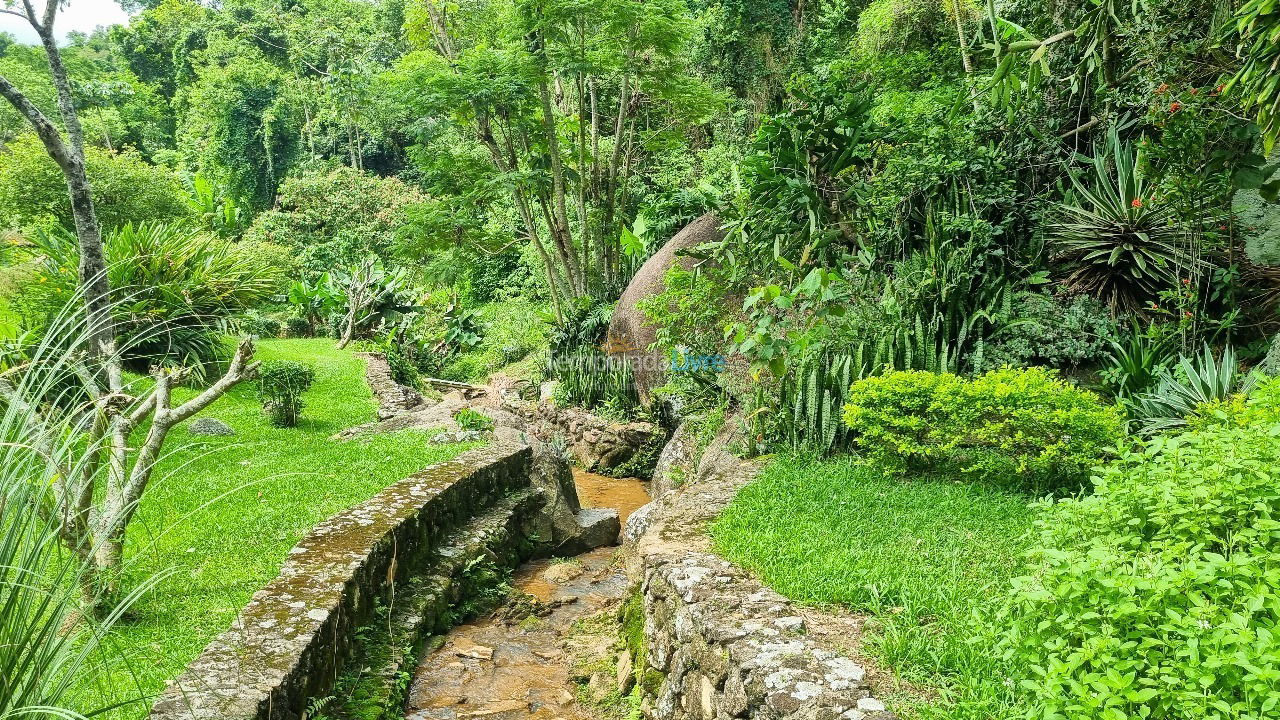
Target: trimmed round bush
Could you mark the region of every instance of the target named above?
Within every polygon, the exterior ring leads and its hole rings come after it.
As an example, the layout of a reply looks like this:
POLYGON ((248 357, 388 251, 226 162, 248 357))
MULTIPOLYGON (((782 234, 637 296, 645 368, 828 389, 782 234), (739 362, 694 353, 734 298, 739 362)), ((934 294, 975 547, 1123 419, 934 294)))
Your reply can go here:
POLYGON ((853 383, 844 416, 856 448, 870 461, 892 473, 934 471, 958 474, 973 479, 1040 490, 1086 482, 1091 467, 1108 457, 1123 434, 1122 414, 1117 406, 1104 404, 1098 396, 1064 382, 1054 370, 1005 368, 987 373, 971 380, 950 374, 900 370, 853 383))
MULTIPOLYGON (((1280 489, 1280 423, 1273 414, 1269 423, 1242 426, 1230 422, 1174 436, 1156 437, 1101 469, 1092 495, 1055 504, 1038 523, 1041 548, 1033 552, 1030 574, 1015 581, 1013 596, 992 625, 1002 634, 1001 646, 1029 715, 1040 718, 1162 719, 1275 717, 1280 710, 1280 489)), ((1271 405, 1280 396, 1273 383, 1271 405)))

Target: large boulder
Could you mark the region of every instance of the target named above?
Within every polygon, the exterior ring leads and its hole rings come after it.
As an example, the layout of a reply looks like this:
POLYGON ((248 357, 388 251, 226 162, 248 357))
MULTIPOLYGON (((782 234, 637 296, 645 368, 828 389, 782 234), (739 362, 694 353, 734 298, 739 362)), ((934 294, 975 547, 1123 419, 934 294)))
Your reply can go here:
POLYGON ((679 252, 706 243, 722 240, 725 234, 720 228, 720 220, 714 213, 707 213, 686 226, 643 264, 617 302, 609 329, 610 344, 615 347, 628 349, 618 353, 632 359, 633 373, 641 399, 647 404, 651 397, 651 391, 665 382, 666 358, 658 352, 647 349, 657 340, 654 328, 646 324, 644 315, 637 307, 638 303, 664 291, 666 274, 675 264, 687 269, 697 262, 694 258, 679 256, 679 252))

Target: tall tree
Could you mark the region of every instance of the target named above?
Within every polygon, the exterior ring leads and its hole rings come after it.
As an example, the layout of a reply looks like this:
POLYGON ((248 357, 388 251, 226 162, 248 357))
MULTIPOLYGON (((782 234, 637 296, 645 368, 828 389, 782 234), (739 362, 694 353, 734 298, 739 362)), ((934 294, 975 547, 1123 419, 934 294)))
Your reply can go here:
POLYGON ((646 140, 666 128, 701 121, 714 109, 717 97, 689 71, 683 50, 694 23, 680 0, 583 2, 579 0, 525 0, 498 14, 484 13, 485 8, 452 9, 434 0, 421 0, 410 15, 410 39, 420 48, 399 67, 402 83, 418 90, 404 92, 421 115, 455 120, 488 151, 493 182, 508 187, 523 230, 547 267, 547 282, 556 303, 617 287, 621 280, 619 238, 632 213, 629 184, 646 156, 646 140))

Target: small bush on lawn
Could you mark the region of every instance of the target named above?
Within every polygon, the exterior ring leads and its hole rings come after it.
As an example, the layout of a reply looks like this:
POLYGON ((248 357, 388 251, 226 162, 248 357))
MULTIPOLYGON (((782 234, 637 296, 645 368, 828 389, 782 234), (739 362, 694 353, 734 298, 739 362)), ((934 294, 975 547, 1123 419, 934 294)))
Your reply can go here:
MULTIPOLYGON (((1016 580, 1011 601, 994 626, 1003 629, 1003 648, 1035 717, 1146 718, 1154 719, 1275 717, 1280 707, 1280 489, 1275 469, 1280 466, 1280 423, 1272 413, 1270 422, 1245 426, 1229 423, 1150 441, 1102 469, 1093 495, 1061 502, 1038 523, 1041 549, 1032 553, 1031 575, 1016 580)), ((1280 401, 1280 383, 1269 383, 1252 398, 1255 407, 1280 401)))
POLYGON ((1040 368, 1004 369, 989 372, 971 380, 952 375, 918 371, 893 372, 853 383, 844 419, 853 432, 855 445, 872 462, 895 474, 917 469, 955 472, 975 479, 1041 489, 1084 483, 1092 466, 1107 457, 1124 431, 1119 407, 1104 405, 1096 395, 1065 383, 1053 371, 1040 368))
POLYGON ((292 338, 299 338, 310 337, 313 331, 309 320, 305 317, 301 315, 290 315, 284 322, 287 337, 292 338))
POLYGON ((302 395, 309 389, 315 378, 314 369, 296 362, 280 360, 265 362, 260 370, 259 385, 263 406, 273 425, 280 427, 296 427, 303 406, 302 395))

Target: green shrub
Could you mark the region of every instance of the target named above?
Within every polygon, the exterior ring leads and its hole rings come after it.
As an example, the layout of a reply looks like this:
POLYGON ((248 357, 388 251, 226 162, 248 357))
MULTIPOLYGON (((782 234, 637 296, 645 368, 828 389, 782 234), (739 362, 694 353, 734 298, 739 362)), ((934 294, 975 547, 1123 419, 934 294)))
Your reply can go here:
POLYGON ((287 337, 296 338, 309 337, 313 331, 310 321, 305 317, 301 315, 290 315, 284 322, 285 329, 287 337))
MULTIPOLYGON (((86 149, 86 171, 93 190, 93 200, 99 221, 106 232, 128 223, 163 221, 189 217, 180 181, 170 168, 151 165, 134 151, 113 152, 89 145, 86 149)), ((37 138, 31 134, 25 134, 5 146, 5 152, 0 153, 0 226, 50 228, 56 225, 68 228, 74 227, 65 178, 37 138)))
POLYGON ((493 429, 495 424, 493 419, 471 408, 463 408, 454 414, 454 419, 463 430, 482 431, 488 431, 493 429))
POLYGON ((338 265, 354 263, 370 252, 384 258, 388 256, 395 239, 408 223, 407 208, 425 199, 419 190, 394 177, 384 178, 343 166, 330 169, 307 170, 287 179, 280 185, 274 208, 259 215, 245 233, 246 240, 283 244, 294 250, 302 266, 307 270, 324 271, 338 265))
MULTIPOLYGON (((178 223, 127 223, 106 234, 104 245, 111 287, 121 293, 114 315, 126 359, 132 370, 145 371, 150 364, 175 362, 202 369, 225 354, 221 334, 223 322, 263 303, 280 287, 281 277, 279 270, 243 253, 239 244, 213 238, 178 223)), ((51 286, 63 298, 73 297, 77 283, 75 269, 79 263, 79 251, 75 236, 66 231, 36 234, 35 240, 45 255, 41 284, 51 286)))
POLYGON ((292 361, 277 360, 264 362, 260 370, 259 379, 259 390, 264 410, 268 415, 273 425, 280 427, 296 427, 303 405, 302 396, 315 380, 315 371, 308 366, 292 361))
POLYGON ((1035 364, 1064 369, 1097 363, 1105 359, 1108 341, 1112 334, 1109 314, 1099 302, 1087 296, 1063 298, 1039 292, 1022 292, 1012 300, 1008 319, 992 337, 983 344, 980 356, 970 358, 976 372, 1008 365, 1018 367, 1035 364))
POLYGON ((607 411, 624 416, 639 407, 639 397, 631 368, 624 358, 606 355, 597 351, 586 350, 564 357, 554 357, 549 365, 558 383, 553 401, 560 406, 579 406, 587 409, 607 411))
POLYGON ((239 321, 240 329, 242 333, 260 338, 274 338, 280 335, 282 325, 279 320, 255 310, 248 313, 239 321))
POLYGON ((931 469, 998 483, 1041 489, 1085 482, 1091 467, 1106 457, 1123 432, 1119 407, 1104 405, 1095 394, 1074 387, 1058 378, 1055 371, 1040 368, 1018 369, 1005 368, 987 373, 971 380, 952 375, 917 371, 899 371, 853 383, 844 417, 853 434, 853 443, 871 461, 893 473, 931 469))
MULTIPOLYGON (((1031 554, 1030 574, 1017 580, 1005 611, 993 620, 1003 630, 1002 647, 1032 716, 1040 718, 1274 718, 1280 679, 1280 562, 1280 490, 1274 471, 1280 464, 1280 425, 1273 411, 1270 422, 1245 427, 1226 425, 1153 439, 1100 470, 1093 495, 1058 503, 1038 524, 1041 548, 1031 554)), ((1274 409, 1280 400, 1280 385, 1268 384, 1250 400, 1274 409)))

